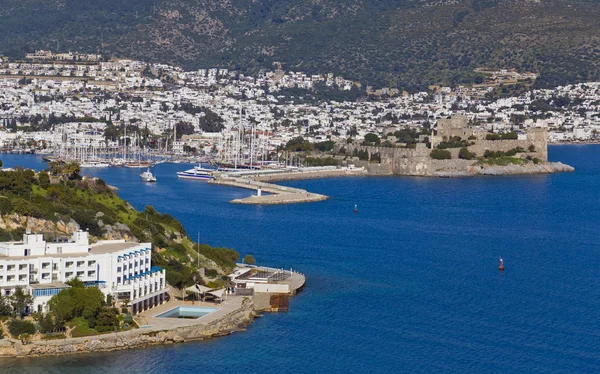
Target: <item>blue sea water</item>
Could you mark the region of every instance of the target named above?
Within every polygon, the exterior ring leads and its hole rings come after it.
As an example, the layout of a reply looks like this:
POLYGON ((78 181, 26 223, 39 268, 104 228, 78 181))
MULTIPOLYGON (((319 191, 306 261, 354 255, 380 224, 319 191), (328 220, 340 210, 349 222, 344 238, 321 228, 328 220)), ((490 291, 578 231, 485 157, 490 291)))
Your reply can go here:
MULTIPOLYGON (((309 277, 304 291, 292 299, 289 313, 268 314, 254 322, 247 331, 208 341, 115 352, 47 358, 0 360, 0 372, 101 373, 387 373, 406 372, 567 373, 600 372, 600 290, 598 278, 600 262, 600 146, 551 146, 550 158, 575 166, 576 172, 551 175, 446 179, 398 177, 360 177, 297 181, 285 183, 332 197, 320 203, 274 206, 246 206, 227 203, 232 199, 247 196, 249 191, 177 179, 174 172, 186 169, 187 165, 163 164, 153 169, 159 181, 154 185, 141 183, 138 170, 120 169, 90 170, 90 175, 97 175, 120 188, 119 194, 140 209, 149 204, 180 219, 190 235, 212 245, 235 248, 243 255, 250 252, 261 264, 296 269, 309 277), (504 257, 506 270, 502 273, 497 270, 499 256, 504 257), (360 213, 352 213, 355 202, 360 213)), ((44 167, 34 156, 1 155, 5 166, 44 167)))

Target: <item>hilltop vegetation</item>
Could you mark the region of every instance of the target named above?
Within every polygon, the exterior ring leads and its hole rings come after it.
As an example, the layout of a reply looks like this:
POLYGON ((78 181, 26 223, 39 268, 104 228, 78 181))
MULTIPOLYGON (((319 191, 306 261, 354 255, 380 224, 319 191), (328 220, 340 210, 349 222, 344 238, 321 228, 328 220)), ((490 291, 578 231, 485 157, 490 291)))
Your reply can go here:
MULTIPOLYGON (((194 278, 202 283, 202 279, 198 274, 196 244, 189 238, 180 222, 170 215, 157 212, 153 207, 147 206, 144 211, 138 211, 119 197, 100 179, 80 178, 77 164, 60 165, 51 163, 50 169, 57 177, 50 178, 48 172, 41 172, 37 174, 30 170, 0 171, 0 212, 5 229, 0 229, 0 235, 3 240, 20 240, 25 230, 24 226, 10 228, 4 221, 11 221, 11 217, 17 216, 49 222, 40 229, 47 240, 66 236, 64 230, 55 230, 73 220, 84 230, 88 230, 93 240, 108 238, 122 238, 153 243, 153 264, 167 269, 167 282, 178 288, 194 283, 194 278)), ((232 269, 240 256, 236 251, 224 248, 215 248, 202 244, 199 246, 200 258, 200 266, 216 276, 232 269)), ((23 222, 14 218, 12 221, 23 222)))
POLYGON ((254 73, 263 68, 273 69, 273 62, 281 62, 286 69, 318 73, 333 72, 366 85, 396 87, 409 90, 422 89, 433 83, 452 84, 479 82, 484 77, 472 71, 477 67, 510 68, 541 73, 536 86, 552 86, 565 83, 600 79, 600 4, 596 1, 539 0, 465 0, 447 1, 381 0, 377 1, 355 0, 261 0, 133 0, 125 2, 118 0, 77 1, 71 0, 5 0, 0 12, 1 51, 10 56, 22 56, 24 52, 42 48, 104 53, 110 56, 128 57, 175 64, 190 68, 218 66, 254 73))

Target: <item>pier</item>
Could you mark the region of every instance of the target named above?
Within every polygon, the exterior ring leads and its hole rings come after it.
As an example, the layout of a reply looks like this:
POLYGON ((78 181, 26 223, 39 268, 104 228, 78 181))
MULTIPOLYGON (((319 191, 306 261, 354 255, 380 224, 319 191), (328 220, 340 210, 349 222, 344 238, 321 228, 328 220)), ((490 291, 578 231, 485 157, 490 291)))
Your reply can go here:
POLYGON ((253 180, 249 178, 235 177, 218 177, 208 183, 249 189, 257 191, 257 195, 252 195, 246 198, 236 199, 232 200, 231 203, 258 205, 270 205, 309 202, 314 202, 326 200, 329 196, 309 192, 305 190, 263 182, 253 180), (263 192, 268 194, 263 196, 263 192))
POLYGON ((250 170, 246 171, 231 173, 216 173, 215 178, 208 183, 249 189, 257 191, 257 195, 252 195, 246 198, 235 199, 230 202, 240 204, 263 205, 290 204, 294 203, 315 202, 326 200, 328 196, 320 194, 309 192, 303 189, 277 185, 265 181, 275 181, 308 179, 356 175, 363 175, 365 172, 364 168, 354 168, 317 167, 313 168, 305 168, 290 170, 260 170, 254 171, 250 170))

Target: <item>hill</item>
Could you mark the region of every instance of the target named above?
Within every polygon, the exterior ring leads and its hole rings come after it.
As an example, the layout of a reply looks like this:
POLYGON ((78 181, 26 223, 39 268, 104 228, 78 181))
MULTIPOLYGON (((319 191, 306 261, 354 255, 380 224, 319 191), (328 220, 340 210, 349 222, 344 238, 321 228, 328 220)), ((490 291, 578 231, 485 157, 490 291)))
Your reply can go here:
MULTIPOLYGON (((188 237, 181 223, 168 214, 160 214, 152 206, 147 206, 144 211, 138 211, 128 203, 117 196, 101 179, 80 177, 78 166, 74 164, 60 165, 51 163, 51 171, 57 176, 51 178, 47 172, 41 172, 37 174, 30 170, 0 171, 0 241, 21 240, 26 228, 45 235, 46 240, 68 236, 74 231, 80 229, 88 230, 92 241, 100 239, 126 239, 131 241, 148 242, 153 243, 153 265, 159 265, 167 270, 167 282, 173 286, 180 288, 194 283, 194 278, 202 283, 202 278, 198 274, 197 244, 188 237)), ((239 255, 234 250, 200 245, 200 266, 216 282, 220 282, 220 275, 232 270, 239 255)))
POLYGON ((409 90, 422 89, 433 83, 452 84, 476 82, 482 77, 472 71, 477 67, 509 68, 540 73, 537 87, 599 79, 600 4, 596 1, 534 0, 347 0, 340 2, 329 0, 135 0, 5 0, 0 12, 1 51, 10 56, 20 56, 26 51, 43 48, 105 53, 111 56, 127 57, 181 65, 187 68, 219 66, 255 73, 264 68, 273 68, 273 62, 281 62, 286 69, 317 73, 332 72, 368 85, 396 87, 409 90))

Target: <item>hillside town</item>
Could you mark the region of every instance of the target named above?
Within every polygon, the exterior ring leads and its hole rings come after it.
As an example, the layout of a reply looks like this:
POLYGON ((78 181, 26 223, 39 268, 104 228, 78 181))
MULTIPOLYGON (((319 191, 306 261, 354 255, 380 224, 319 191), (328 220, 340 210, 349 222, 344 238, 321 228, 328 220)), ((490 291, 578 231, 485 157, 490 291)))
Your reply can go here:
MULTIPOLYGON (((313 75, 282 70, 276 65, 272 71, 261 71, 255 76, 247 76, 235 71, 214 68, 188 71, 172 66, 125 59, 105 61, 98 55, 63 54, 54 55, 49 51, 40 51, 28 55, 24 61, 12 61, 0 58, 0 146, 3 150, 44 152, 55 148, 60 143, 102 148, 119 147, 129 131, 128 144, 142 145, 152 149, 171 154, 215 155, 223 153, 242 129, 252 134, 255 153, 266 155, 279 149, 293 139, 300 137, 311 143, 330 141, 344 143, 350 138, 362 139, 370 132, 384 138, 402 129, 432 129, 439 120, 455 115, 467 116, 472 127, 496 133, 516 132, 520 138, 531 128, 547 128, 549 143, 574 142, 592 142, 600 140, 600 83, 596 82, 545 89, 529 89, 516 96, 491 95, 499 84, 450 87, 434 87, 428 92, 407 93, 385 88, 361 87, 360 83, 329 74, 313 75)), ((505 75, 513 77, 516 73, 503 71, 491 74, 493 79, 505 75)), ((514 80, 535 79, 535 75, 519 75, 514 80)))

